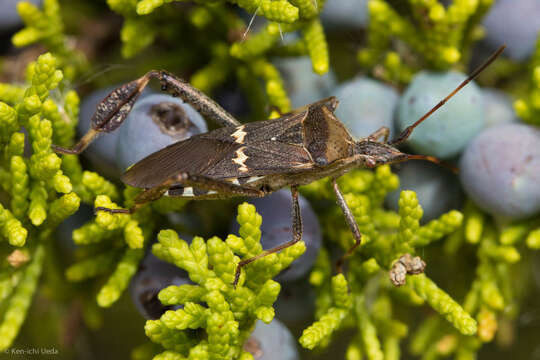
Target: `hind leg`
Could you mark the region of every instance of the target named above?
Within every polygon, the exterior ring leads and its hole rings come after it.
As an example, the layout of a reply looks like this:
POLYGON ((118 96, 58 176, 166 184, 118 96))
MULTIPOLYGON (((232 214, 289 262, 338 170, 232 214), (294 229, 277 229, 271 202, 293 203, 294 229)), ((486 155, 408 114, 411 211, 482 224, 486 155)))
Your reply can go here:
POLYGON ((209 195, 216 196, 223 198, 239 196, 254 197, 261 197, 267 194, 263 191, 247 188, 222 180, 213 179, 198 175, 191 175, 183 173, 167 180, 160 185, 153 188, 146 189, 136 196, 134 205, 128 209, 112 209, 101 207, 95 208, 95 211, 106 211, 112 213, 120 213, 129 214, 133 213, 144 204, 154 201, 166 195, 178 197, 184 197, 194 199, 203 199, 209 195))
POLYGON ((191 105, 202 115, 206 118, 224 126, 234 127, 242 125, 236 119, 218 104, 206 95, 183 80, 170 73, 163 71, 152 70, 140 78, 125 84, 115 89, 106 97, 102 101, 97 107, 96 111, 91 118, 91 128, 72 149, 61 147, 56 145, 52 145, 52 149, 58 153, 69 154, 79 154, 101 133, 106 133, 114 131, 121 125, 128 115, 140 95, 146 87, 152 78, 158 79, 162 85, 162 90, 171 92, 174 96, 178 96, 187 103, 191 105))

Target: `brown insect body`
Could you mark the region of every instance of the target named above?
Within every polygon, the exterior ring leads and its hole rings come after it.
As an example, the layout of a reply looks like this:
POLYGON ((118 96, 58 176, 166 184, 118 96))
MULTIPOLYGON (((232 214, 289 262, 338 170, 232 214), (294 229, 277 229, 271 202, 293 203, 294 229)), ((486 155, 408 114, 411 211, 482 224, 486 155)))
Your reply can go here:
MULTIPOLYGON (((336 198, 355 240, 354 244, 338 262, 339 270, 343 261, 361 243, 361 233, 335 179, 354 168, 369 167, 415 159, 421 159, 438 162, 435 158, 422 155, 411 155, 403 153, 393 146, 401 143, 407 139, 415 128, 482 71, 503 51, 504 45, 451 93, 411 126, 407 128, 392 141, 388 142, 389 129, 384 127, 365 138, 355 141, 340 120, 334 114, 339 101, 333 96, 303 107, 276 119, 241 124, 220 106, 204 94, 179 78, 165 71, 151 71, 142 77, 117 88, 102 101, 92 119, 92 128, 71 150, 52 145, 55 151, 67 154, 77 154, 83 151, 99 133, 113 131, 120 126, 151 78, 160 79, 162 89, 180 97, 207 118, 224 126, 208 133, 196 135, 155 152, 134 165, 123 175, 122 181, 129 185, 144 189, 135 200, 135 205, 129 209, 95 208, 113 213, 130 213, 146 203, 164 196, 189 197, 196 199, 227 198, 237 196, 261 197, 286 186, 291 188, 293 207, 293 239, 283 244, 251 258, 244 259, 238 264, 235 283, 239 280, 240 268, 262 257, 290 246, 301 240, 302 226, 297 187, 322 178, 331 177, 336 198), (382 136, 384 141, 378 141, 382 136)), ((409 257, 399 258, 393 278, 396 284, 404 283, 405 275, 422 272, 424 264, 420 259, 409 257)))
MULTIPOLYGON (((264 195, 286 186, 304 185, 328 176, 338 177, 356 167, 372 167, 382 163, 387 163, 406 159, 407 155, 388 145, 370 140, 366 138, 356 142, 333 113, 338 105, 338 100, 332 97, 320 101, 293 113, 286 114, 280 118, 250 123, 236 127, 225 127, 178 142, 150 155, 133 166, 122 176, 122 181, 131 186, 148 189, 158 186, 168 179, 179 173, 197 174, 212 179, 226 181, 241 185, 246 188, 259 191, 264 195)), ((176 190, 165 195, 192 197, 199 199, 214 199, 243 195, 233 194, 213 193, 195 188, 185 194, 181 190, 182 183, 172 183, 176 190)))

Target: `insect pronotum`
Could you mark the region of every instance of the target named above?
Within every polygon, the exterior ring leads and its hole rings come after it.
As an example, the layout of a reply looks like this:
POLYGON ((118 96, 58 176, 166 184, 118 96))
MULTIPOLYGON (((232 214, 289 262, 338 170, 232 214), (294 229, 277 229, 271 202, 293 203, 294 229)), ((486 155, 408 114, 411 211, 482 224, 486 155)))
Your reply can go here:
MULTIPOLYGON (((504 49, 503 45, 481 66, 477 69, 453 91, 413 124, 400 133, 394 140, 388 141, 389 128, 383 127, 367 137, 355 141, 334 113, 339 101, 334 97, 329 97, 295 110, 278 118, 242 124, 210 98, 181 79, 168 72, 153 70, 138 79, 116 88, 99 104, 91 120, 91 128, 71 150, 53 145, 55 152, 67 154, 80 154, 99 133, 114 131, 122 124, 139 96, 153 77, 161 81, 162 89, 190 104, 205 117, 221 124, 221 128, 180 141, 151 154, 128 169, 120 179, 128 185, 144 189, 135 199, 135 204, 129 209, 96 208, 96 211, 107 211, 113 213, 131 213, 144 204, 164 196, 187 197, 194 199, 220 199, 238 196, 261 197, 286 186, 290 186, 292 198, 292 222, 293 236, 291 240, 251 258, 240 261, 236 271, 236 285, 242 267, 260 258, 293 245, 302 239, 302 222, 298 200, 298 186, 310 183, 321 178, 330 177, 337 200, 355 240, 354 244, 337 263, 339 272, 343 261, 361 244, 361 235, 357 224, 335 180, 352 169, 360 167, 374 168, 379 165, 419 159, 440 163, 438 159, 430 156, 406 154, 394 147, 407 140, 414 128, 426 119, 496 59, 504 49)), ((403 255, 391 271, 391 279, 396 284, 404 283, 406 273, 421 273, 425 265, 420 259, 403 255)))

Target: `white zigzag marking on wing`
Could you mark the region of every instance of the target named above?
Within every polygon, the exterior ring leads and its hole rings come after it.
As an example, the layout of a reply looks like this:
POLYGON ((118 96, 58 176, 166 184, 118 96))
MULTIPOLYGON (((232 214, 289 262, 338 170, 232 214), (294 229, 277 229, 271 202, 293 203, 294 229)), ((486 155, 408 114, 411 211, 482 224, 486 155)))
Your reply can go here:
POLYGON ((248 169, 245 164, 245 162, 248 158, 249 157, 245 155, 243 151, 244 151, 245 147, 241 147, 235 152, 236 158, 235 157, 232 161, 237 164, 240 165, 239 171, 242 172, 246 172, 249 170, 248 169))
POLYGON ((231 135, 235 140, 236 143, 243 144, 243 141, 245 137, 247 134, 248 133, 243 130, 244 129, 244 125, 241 126, 233 133, 231 135))

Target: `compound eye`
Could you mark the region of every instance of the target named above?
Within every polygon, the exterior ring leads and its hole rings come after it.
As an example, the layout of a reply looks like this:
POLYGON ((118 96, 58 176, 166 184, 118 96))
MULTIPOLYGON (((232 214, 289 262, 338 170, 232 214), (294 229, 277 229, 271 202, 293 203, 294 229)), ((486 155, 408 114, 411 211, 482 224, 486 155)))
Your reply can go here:
POLYGON ((316 164, 320 166, 324 166, 328 165, 328 161, 325 157, 321 156, 320 156, 316 158, 315 159, 316 164))

